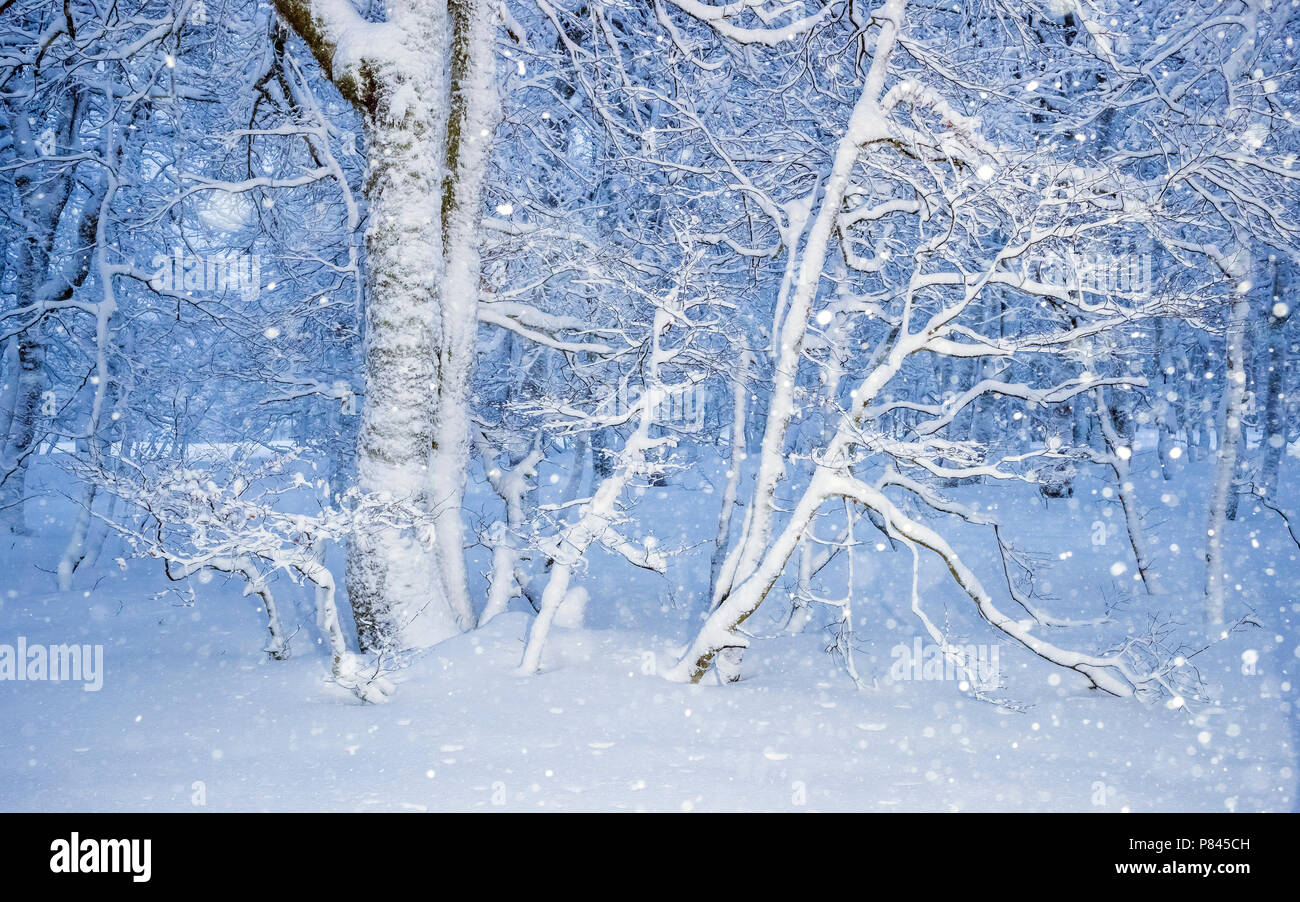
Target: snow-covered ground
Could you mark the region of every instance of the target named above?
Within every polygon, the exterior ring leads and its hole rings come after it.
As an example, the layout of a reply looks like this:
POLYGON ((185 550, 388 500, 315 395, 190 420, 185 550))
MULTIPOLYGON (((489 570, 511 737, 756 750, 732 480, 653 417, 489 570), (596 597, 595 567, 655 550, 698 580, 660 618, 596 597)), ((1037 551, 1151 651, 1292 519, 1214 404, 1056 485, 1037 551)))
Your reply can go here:
MULTIPOLYGON (((1237 612, 1248 602, 1263 626, 1238 632, 1194 657, 1213 699, 1186 710, 1101 696, 1072 675, 1002 642, 973 618, 942 570, 927 563, 919 585, 929 614, 967 642, 997 648, 1008 708, 974 699, 951 680, 892 680, 896 649, 924 635, 910 608, 911 554, 866 548, 855 561, 856 665, 867 687, 851 682, 818 619, 800 635, 785 635, 782 587, 748 626, 757 636, 738 684, 688 686, 658 676, 682 649, 700 612, 718 496, 700 477, 687 473, 682 485, 645 489, 638 515, 664 545, 694 545, 662 578, 596 552, 581 581, 591 594, 586 630, 556 629, 537 677, 515 673, 531 615, 521 607, 423 654, 394 676, 399 690, 387 705, 365 705, 323 679, 327 670, 305 589, 279 581, 294 657, 281 663, 261 653, 266 631, 255 600, 224 576, 169 584, 156 561, 114 560, 123 550, 112 543, 72 592, 56 592, 53 572, 71 509, 55 491, 33 504, 34 536, 0 542, 0 642, 104 645, 103 689, 89 693, 76 683, 0 682, 0 810, 866 810, 1276 811, 1297 809, 1296 691, 1300 673, 1300 572, 1295 548, 1272 514, 1243 504, 1243 518, 1232 526, 1237 612)), ((1031 488, 996 493, 1010 535, 1049 564, 1042 577, 1059 613, 1098 613, 1106 601, 1129 599, 1113 615, 1127 625, 1186 608, 1188 646, 1195 652, 1203 568, 1201 495, 1184 489, 1201 475, 1193 463, 1172 483, 1153 478, 1142 454, 1135 469, 1166 584, 1164 597, 1152 602, 1135 590, 1117 505, 1102 496, 1103 482, 1081 478, 1075 498, 1044 503, 1031 488), (1114 521, 1103 545, 1093 540, 1114 521)), ((960 550, 990 573, 980 533, 970 532, 960 550)), ((58 481, 49 457, 36 470, 46 485, 58 481)), ((543 469, 542 492, 557 491, 543 469)))

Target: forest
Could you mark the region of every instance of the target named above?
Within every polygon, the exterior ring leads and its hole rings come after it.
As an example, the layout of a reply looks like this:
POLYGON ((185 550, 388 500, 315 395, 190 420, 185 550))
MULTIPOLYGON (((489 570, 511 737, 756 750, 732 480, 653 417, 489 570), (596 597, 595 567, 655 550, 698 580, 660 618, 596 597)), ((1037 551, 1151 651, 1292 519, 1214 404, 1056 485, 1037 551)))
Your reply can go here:
POLYGON ((1300 120, 1300 2, 1280 0, 0 0, 0 711, 0 809, 465 810, 1300 810, 1300 479, 1300 120))

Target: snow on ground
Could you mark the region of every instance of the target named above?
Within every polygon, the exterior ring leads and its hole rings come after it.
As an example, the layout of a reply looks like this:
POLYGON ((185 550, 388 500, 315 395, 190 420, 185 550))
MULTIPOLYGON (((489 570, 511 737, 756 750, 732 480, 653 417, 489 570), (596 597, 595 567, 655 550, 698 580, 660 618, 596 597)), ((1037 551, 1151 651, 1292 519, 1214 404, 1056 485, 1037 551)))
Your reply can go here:
MULTIPOLYGON (((35 536, 0 543, 0 642, 104 644, 106 679, 97 693, 72 683, 0 682, 0 810, 649 810, 894 810, 1277 811, 1297 808, 1295 692, 1300 662, 1295 546, 1261 512, 1250 512, 1234 526, 1242 600, 1253 604, 1263 627, 1240 632, 1196 657, 1217 702, 1186 711, 1100 696, 1074 676, 998 643, 1007 700, 1026 706, 1021 712, 972 699, 951 680, 891 681, 892 650, 923 633, 909 611, 910 556, 906 551, 859 555, 858 669, 872 686, 858 690, 826 649, 830 635, 815 623, 799 636, 782 635, 781 586, 760 623, 739 684, 683 686, 655 675, 682 648, 700 612, 700 577, 709 549, 699 545, 663 578, 596 554, 583 583, 592 593, 587 630, 556 630, 538 677, 515 675, 530 615, 518 609, 423 654, 395 677, 400 689, 388 705, 365 705, 328 683, 305 589, 277 583, 288 623, 298 625, 292 660, 276 663, 260 652, 266 632, 255 602, 224 577, 169 584, 156 563, 129 559, 121 570, 112 546, 71 593, 56 592, 52 570, 66 531, 67 506, 49 492, 35 536)), ((1099 597, 1121 597, 1132 572, 1111 576, 1112 563, 1125 560, 1122 532, 1094 547, 1095 523, 1120 523, 1097 483, 1081 480, 1076 503, 998 493, 1002 515, 1031 549, 1048 557, 1062 614, 1097 608, 1099 597)), ((1160 538, 1169 606, 1197 610, 1202 512, 1168 483, 1148 479, 1139 485, 1160 538)), ((664 544, 704 542, 714 529, 716 496, 689 474, 681 486, 645 490, 642 512, 664 544)), ((966 642, 997 644, 994 634, 972 619, 936 567, 924 569, 921 590, 932 617, 948 618, 966 642)), ((1143 619, 1152 605, 1136 593, 1116 616, 1143 619)), ((973 533, 960 550, 972 556, 983 546, 973 533)))

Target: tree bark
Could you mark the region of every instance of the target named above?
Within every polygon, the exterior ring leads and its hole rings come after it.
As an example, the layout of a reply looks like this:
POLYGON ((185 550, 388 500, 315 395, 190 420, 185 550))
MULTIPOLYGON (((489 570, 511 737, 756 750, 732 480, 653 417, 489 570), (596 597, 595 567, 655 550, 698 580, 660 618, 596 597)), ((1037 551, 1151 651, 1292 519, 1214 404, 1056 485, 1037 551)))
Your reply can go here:
POLYGON ((1250 309, 1248 295, 1244 291, 1233 301, 1226 337, 1226 382, 1224 386, 1218 426, 1218 440, 1208 519, 1206 559, 1207 567, 1206 594, 1206 618, 1211 627, 1224 623, 1225 608, 1224 587, 1226 578, 1223 534, 1228 518, 1230 496, 1235 490, 1235 479, 1242 436, 1241 420, 1246 379, 1245 364, 1245 335, 1250 309))

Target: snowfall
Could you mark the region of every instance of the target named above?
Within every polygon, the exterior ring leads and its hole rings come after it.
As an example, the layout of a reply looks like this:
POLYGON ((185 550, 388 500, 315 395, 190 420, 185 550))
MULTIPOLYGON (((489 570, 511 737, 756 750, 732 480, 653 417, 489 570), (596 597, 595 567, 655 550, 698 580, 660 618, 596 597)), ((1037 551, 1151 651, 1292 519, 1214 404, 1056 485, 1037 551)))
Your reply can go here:
MULTIPOLYGON (((1209 642, 1202 621, 1204 491, 1208 465, 1189 462, 1168 482, 1154 470, 1155 453, 1143 449, 1132 470, 1158 545, 1163 596, 1149 598, 1135 581, 1118 503, 1100 477, 1079 476, 1073 498, 1043 499, 1032 486, 996 492, 998 516, 1022 548, 1044 563, 1038 587, 1062 615, 1108 613, 1121 631, 1175 616, 1175 638, 1204 681, 1202 698, 1146 702, 1103 695, 1076 674, 1035 657, 981 623, 940 565, 923 561, 917 589, 930 616, 967 642, 996 651, 1003 686, 983 699, 958 679, 923 678, 896 663, 925 632, 912 611, 912 557, 877 534, 856 552, 852 677, 833 645, 834 613, 817 613, 800 632, 788 628, 790 587, 783 582, 745 627, 753 637, 738 682, 721 684, 712 672, 700 686, 668 682, 661 673, 684 650, 703 613, 723 467, 704 462, 663 487, 638 489, 638 521, 662 544, 684 549, 661 576, 595 550, 579 580, 590 596, 583 628, 555 629, 538 675, 520 676, 517 667, 533 611, 516 598, 509 613, 414 656, 389 677, 398 689, 386 704, 366 704, 328 680, 328 655, 317 631, 308 588, 276 583, 293 656, 277 662, 264 653, 266 618, 239 580, 209 573, 171 583, 157 561, 133 557, 108 538, 68 592, 57 591, 54 572, 74 511, 59 453, 42 454, 32 469, 31 534, 0 540, 0 643, 103 645, 103 688, 87 692, 81 682, 0 681, 0 809, 24 811, 309 811, 622 810, 635 811, 1290 811, 1297 804, 1297 686, 1300 674, 1300 566, 1295 544, 1276 514, 1244 502, 1230 535, 1229 612, 1237 627, 1209 642)), ((968 559, 990 566, 986 538, 972 531, 955 542, 968 559)), ((484 598, 487 552, 471 549, 471 591, 484 598)), ((543 500, 570 476, 549 465, 538 479, 543 500)), ((1078 648, 1107 641, 1102 627, 1070 631, 1078 648)), ((467 503, 467 524, 491 503, 479 484, 467 503)), ((328 562, 341 575, 342 551, 334 548, 328 562)))

